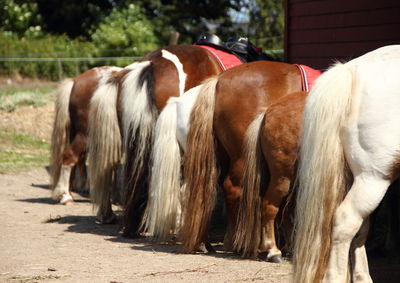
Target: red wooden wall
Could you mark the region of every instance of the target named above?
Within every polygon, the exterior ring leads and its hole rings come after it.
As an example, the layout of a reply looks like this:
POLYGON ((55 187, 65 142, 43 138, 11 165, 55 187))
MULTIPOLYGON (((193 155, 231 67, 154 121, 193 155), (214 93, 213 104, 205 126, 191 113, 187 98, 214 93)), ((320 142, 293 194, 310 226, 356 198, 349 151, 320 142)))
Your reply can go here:
POLYGON ((305 64, 315 68, 325 69, 336 60, 348 60, 385 45, 394 44, 400 44, 400 0, 285 0, 286 23, 285 28, 285 58, 287 62, 305 64))

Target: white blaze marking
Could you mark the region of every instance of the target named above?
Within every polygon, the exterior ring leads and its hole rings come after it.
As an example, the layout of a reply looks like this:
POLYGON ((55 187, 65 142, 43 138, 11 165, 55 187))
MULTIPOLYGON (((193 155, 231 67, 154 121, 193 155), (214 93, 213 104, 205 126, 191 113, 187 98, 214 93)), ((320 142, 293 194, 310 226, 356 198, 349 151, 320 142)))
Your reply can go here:
POLYGON ((166 59, 171 61, 176 67, 178 72, 179 82, 179 95, 182 95, 184 92, 185 84, 187 75, 186 74, 183 69, 183 66, 178 57, 170 52, 164 49, 162 51, 162 57, 166 59))

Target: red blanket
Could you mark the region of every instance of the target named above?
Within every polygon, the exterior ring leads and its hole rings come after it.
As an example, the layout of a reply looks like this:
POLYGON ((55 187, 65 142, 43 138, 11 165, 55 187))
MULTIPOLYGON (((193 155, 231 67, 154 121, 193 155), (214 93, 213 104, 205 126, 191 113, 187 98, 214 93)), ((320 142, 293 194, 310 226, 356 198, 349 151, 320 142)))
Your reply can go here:
POLYGON ((298 68, 301 74, 302 82, 302 90, 308 92, 311 90, 314 84, 316 79, 321 75, 321 71, 314 69, 304 65, 295 64, 298 68))
POLYGON ((209 46, 201 45, 195 45, 202 48, 203 48, 207 50, 215 56, 221 67, 224 71, 235 66, 242 64, 242 63, 239 58, 237 58, 234 54, 228 53, 218 49, 209 46))

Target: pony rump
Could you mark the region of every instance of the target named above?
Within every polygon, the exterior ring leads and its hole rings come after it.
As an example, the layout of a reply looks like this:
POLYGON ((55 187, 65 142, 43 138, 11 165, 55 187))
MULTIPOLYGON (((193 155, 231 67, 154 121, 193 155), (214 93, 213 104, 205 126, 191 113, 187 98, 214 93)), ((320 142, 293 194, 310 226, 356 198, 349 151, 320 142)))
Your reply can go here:
POLYGON ((305 108, 303 122, 303 130, 301 140, 300 157, 298 175, 298 186, 295 215, 294 272, 294 282, 301 283, 318 282, 322 280, 329 256, 331 242, 332 220, 335 210, 346 193, 346 179, 348 170, 346 166, 343 148, 340 138, 341 130, 345 124, 351 105, 351 94, 353 86, 352 74, 353 70, 349 64, 338 63, 320 76, 311 92, 308 96, 305 108))
POLYGON ((262 203, 261 194, 261 190, 267 186, 267 177, 268 169, 264 160, 260 142, 261 128, 263 126, 265 118, 265 111, 256 117, 249 127, 246 133, 245 150, 245 162, 244 173, 242 182, 243 192, 239 206, 236 232, 234 236, 234 246, 235 250, 240 251, 243 256, 247 256, 256 257, 261 238, 261 207, 262 203))
POLYGON ((165 107, 158 117, 155 129, 155 133, 153 149, 151 158, 152 162, 152 171, 149 192, 149 197, 148 202, 142 222, 142 228, 160 241, 166 240, 170 232, 177 230, 177 219, 180 212, 180 181, 181 157, 180 148, 176 137, 177 119, 177 105, 178 98, 171 97, 168 101, 165 107))
POLYGON ((213 130, 213 121, 215 105, 215 92, 218 78, 212 78, 206 80, 201 88, 190 116, 190 127, 187 139, 187 149, 184 162, 184 174, 185 196, 183 202, 183 225, 181 231, 182 240, 184 248, 190 252, 197 250, 201 243, 205 238, 211 218, 216 198, 216 189, 218 172, 216 163, 215 140, 213 130))
POLYGON ((50 165, 51 186, 53 191, 59 181, 62 162, 62 157, 64 149, 68 145, 69 141, 69 137, 67 133, 69 129, 71 121, 70 122, 69 107, 70 97, 71 93, 74 83, 73 79, 65 79, 60 85, 56 93, 55 110, 55 118, 53 126, 52 136, 51 141, 51 152, 50 165))
POLYGON ((89 169, 90 191, 91 197, 95 205, 99 206, 99 210, 98 215, 105 215, 112 195, 112 190, 115 186, 116 173, 115 170, 121 159, 121 140, 116 107, 118 90, 117 84, 108 82, 99 86, 95 92, 91 100, 89 116, 89 131, 88 135, 89 145, 88 155, 89 169))

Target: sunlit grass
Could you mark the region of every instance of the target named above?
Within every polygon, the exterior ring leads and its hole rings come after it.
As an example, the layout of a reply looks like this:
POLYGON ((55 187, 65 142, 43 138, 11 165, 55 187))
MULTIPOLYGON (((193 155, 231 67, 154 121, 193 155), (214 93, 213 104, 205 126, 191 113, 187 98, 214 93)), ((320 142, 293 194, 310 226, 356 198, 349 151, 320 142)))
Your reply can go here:
POLYGON ((49 164, 49 144, 45 141, 39 138, 7 131, 0 132, 0 172, 5 173, 15 173, 32 169, 33 168, 43 167, 49 164))
POLYGON ((38 87, 40 88, 23 89, 13 88, 0 90, 0 110, 10 112, 14 111, 16 108, 24 106, 30 106, 39 107, 45 105, 53 100, 53 93, 56 87, 38 87))

